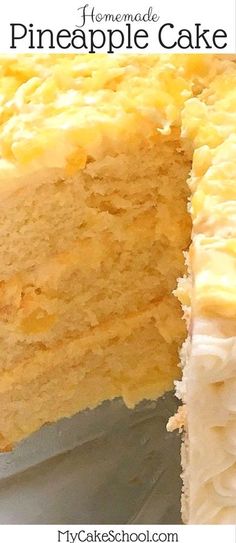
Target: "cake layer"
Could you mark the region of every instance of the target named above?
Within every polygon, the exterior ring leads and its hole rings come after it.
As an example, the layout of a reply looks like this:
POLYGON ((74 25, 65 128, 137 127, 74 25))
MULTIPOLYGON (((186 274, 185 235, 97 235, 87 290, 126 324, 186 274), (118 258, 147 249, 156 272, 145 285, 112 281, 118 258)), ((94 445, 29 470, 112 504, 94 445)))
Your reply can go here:
POLYGON ((60 417, 67 416, 87 407, 93 407, 103 400, 121 396, 130 408, 143 398, 155 398, 172 387, 173 378, 179 377, 179 369, 177 365, 178 347, 184 335, 184 324, 181 318, 181 311, 176 300, 173 297, 158 304, 153 304, 138 314, 130 314, 127 318, 114 320, 112 324, 105 324, 89 335, 65 341, 61 338, 56 347, 47 349, 38 344, 30 355, 10 369, 3 372, 0 383, 1 431, 0 447, 4 448, 16 442, 45 423, 56 420, 60 417))
MULTIPOLYGON (((191 153, 184 152, 179 142, 179 134, 177 130, 164 138, 158 135, 154 122, 141 136, 136 134, 136 148, 133 142, 126 142, 126 149, 120 150, 121 141, 117 141, 116 156, 110 156, 111 148, 107 145, 107 156, 100 160, 90 162, 73 176, 68 175, 65 170, 45 170, 19 180, 20 185, 16 188, 13 180, 2 187, 0 207, 0 225, 1 229, 0 250, 0 281, 20 271, 34 268, 59 252, 73 249, 73 243, 96 238, 98 246, 100 238, 102 244, 111 235, 113 240, 123 243, 123 250, 132 250, 136 232, 148 227, 148 214, 150 214, 150 228, 155 229, 154 238, 159 241, 163 236, 163 230, 166 229, 165 239, 173 245, 175 233, 170 217, 173 207, 173 191, 179 199, 179 207, 176 228, 182 229, 185 236, 181 215, 186 214, 186 198, 187 190, 182 182, 189 173, 191 153)), ((176 230, 176 238, 181 237, 176 230)))
MULTIPOLYGON (((1 289, 1 322, 0 337, 2 353, 0 360, 1 368, 7 367, 14 362, 16 354, 20 346, 24 349, 28 345, 40 342, 47 346, 55 344, 61 336, 71 337, 85 333, 105 322, 109 322, 118 317, 125 318, 127 312, 139 311, 150 302, 157 303, 164 297, 170 296, 176 282, 176 276, 184 270, 184 260, 182 254, 178 251, 169 249, 166 256, 166 246, 161 247, 152 241, 150 245, 146 242, 146 251, 134 252, 122 258, 123 253, 119 249, 115 267, 113 259, 108 256, 104 246, 103 263, 97 268, 91 268, 91 261, 80 264, 80 259, 76 259, 75 265, 71 264, 72 254, 66 256, 69 264, 55 266, 61 257, 56 257, 53 267, 43 267, 43 274, 38 272, 15 277, 5 283, 1 289), (167 279, 165 274, 173 262, 172 272, 167 279), (159 263, 157 267, 153 265, 154 260, 159 263)), ((96 250, 96 243, 85 243, 86 259, 90 254, 94 255, 96 250)))

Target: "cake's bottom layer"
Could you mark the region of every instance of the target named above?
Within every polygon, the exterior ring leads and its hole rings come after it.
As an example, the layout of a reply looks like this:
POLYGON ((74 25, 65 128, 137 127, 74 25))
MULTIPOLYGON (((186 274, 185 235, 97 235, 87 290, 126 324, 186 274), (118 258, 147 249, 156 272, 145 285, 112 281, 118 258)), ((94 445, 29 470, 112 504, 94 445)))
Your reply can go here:
POLYGON ((127 405, 131 407, 144 398, 154 399, 173 387, 173 380, 179 376, 178 361, 178 347, 184 335, 184 327, 178 302, 170 294, 158 304, 150 305, 140 313, 131 314, 122 321, 118 319, 109 326, 105 324, 94 330, 92 334, 72 340, 60 341, 54 349, 38 349, 32 360, 16 364, 13 369, 5 372, 0 384, 0 399, 1 421, 0 449, 6 449, 44 424, 72 414, 87 407, 94 407, 105 400, 121 396, 127 405))

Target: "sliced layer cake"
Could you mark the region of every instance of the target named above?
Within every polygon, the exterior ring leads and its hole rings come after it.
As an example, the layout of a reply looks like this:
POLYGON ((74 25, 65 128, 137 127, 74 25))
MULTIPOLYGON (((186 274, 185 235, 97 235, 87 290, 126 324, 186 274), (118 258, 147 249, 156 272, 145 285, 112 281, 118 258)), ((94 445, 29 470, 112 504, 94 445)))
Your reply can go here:
POLYGON ((187 522, 233 522, 236 516, 235 463, 234 427, 236 423, 234 397, 236 391, 235 364, 235 231, 236 67, 231 60, 205 55, 122 56, 96 55, 20 55, 0 58, 0 194, 0 293, 0 410, 0 446, 4 451, 44 424, 119 396, 131 407, 144 398, 156 398, 171 388, 180 375, 178 352, 186 337, 186 328, 180 304, 173 292, 180 277, 177 294, 183 305, 189 333, 183 352, 184 377, 177 389, 187 406, 187 430, 183 455, 184 473, 184 514, 187 522), (192 230, 192 243, 188 259, 188 278, 183 253, 189 247, 192 230))

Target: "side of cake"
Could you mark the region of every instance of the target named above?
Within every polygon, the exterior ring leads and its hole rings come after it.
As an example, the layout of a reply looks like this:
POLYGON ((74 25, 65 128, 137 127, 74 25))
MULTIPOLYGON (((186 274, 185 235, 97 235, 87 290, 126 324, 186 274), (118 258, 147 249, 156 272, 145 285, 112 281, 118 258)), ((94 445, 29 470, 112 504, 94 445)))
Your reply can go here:
POLYGON ((225 63, 224 68, 199 97, 189 101, 183 113, 183 133, 194 141, 193 165, 190 182, 190 187, 193 195, 191 201, 191 212, 193 224, 192 243, 190 250, 190 273, 192 277, 191 285, 181 285, 179 292, 182 302, 188 306, 187 313, 190 324, 190 336, 183 353, 184 374, 182 384, 178 386, 178 392, 186 404, 187 433, 183 446, 183 474, 185 489, 183 500, 184 521, 195 524, 234 524, 236 517, 236 444, 235 440, 236 418, 236 226, 236 69, 234 62, 225 63))

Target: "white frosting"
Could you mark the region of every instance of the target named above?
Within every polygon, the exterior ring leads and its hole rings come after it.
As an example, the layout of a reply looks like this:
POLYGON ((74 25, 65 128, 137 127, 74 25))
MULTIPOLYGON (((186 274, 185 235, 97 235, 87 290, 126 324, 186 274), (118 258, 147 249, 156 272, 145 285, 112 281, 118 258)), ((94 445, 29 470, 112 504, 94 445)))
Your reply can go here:
MULTIPOLYGON (((188 522, 192 524, 219 523, 235 523, 236 519, 236 336, 225 336, 224 332, 227 328, 228 321, 221 319, 204 319, 195 319, 193 330, 191 349, 191 356, 188 356, 184 371, 182 388, 178 386, 178 393, 183 391, 188 411, 188 471, 184 476, 187 480, 189 496, 188 510, 188 522)), ((231 329, 235 328, 235 323, 231 322, 231 329)))

